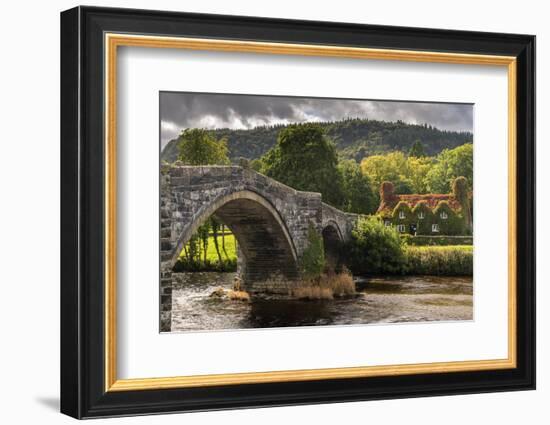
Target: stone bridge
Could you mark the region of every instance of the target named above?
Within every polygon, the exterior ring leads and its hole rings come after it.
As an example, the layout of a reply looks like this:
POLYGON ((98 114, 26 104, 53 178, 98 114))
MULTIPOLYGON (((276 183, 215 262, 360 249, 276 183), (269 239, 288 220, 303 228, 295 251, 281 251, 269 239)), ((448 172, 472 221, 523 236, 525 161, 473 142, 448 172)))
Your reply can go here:
POLYGON ((164 165, 161 171, 160 204, 161 268, 161 331, 170 331, 172 296, 172 282, 171 271, 183 247, 200 226, 211 216, 215 216, 231 229, 237 240, 239 248, 238 270, 247 291, 256 292, 266 290, 277 291, 277 281, 281 284, 280 290, 287 290, 289 284, 299 278, 301 257, 308 245, 308 229, 311 224, 323 237, 327 259, 334 262, 338 261, 339 245, 349 238, 356 217, 323 203, 319 193, 298 191, 250 169, 237 166, 188 166, 164 165))

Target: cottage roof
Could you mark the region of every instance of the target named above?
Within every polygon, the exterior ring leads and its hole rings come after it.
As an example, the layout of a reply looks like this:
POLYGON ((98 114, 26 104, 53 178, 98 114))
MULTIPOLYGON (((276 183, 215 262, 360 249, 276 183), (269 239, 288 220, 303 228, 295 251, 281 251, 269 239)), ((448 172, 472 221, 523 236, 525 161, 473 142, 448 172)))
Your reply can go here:
POLYGON ((424 201, 430 209, 434 210, 441 201, 447 201, 452 210, 457 211, 461 209, 461 205, 452 193, 448 194, 395 194, 393 191, 393 184, 387 182, 383 183, 380 191, 381 195, 381 201, 377 213, 386 214, 391 214, 398 203, 402 201, 407 203, 412 210, 419 202, 424 201))
POLYGON ((401 195, 395 194, 388 200, 382 201, 378 209, 378 213, 387 211, 391 213, 397 204, 401 201, 403 201, 407 203, 412 210, 419 202, 424 201, 430 209, 435 209, 440 201, 447 201, 449 205, 453 210, 458 211, 461 207, 459 203, 452 194, 413 194, 401 195))

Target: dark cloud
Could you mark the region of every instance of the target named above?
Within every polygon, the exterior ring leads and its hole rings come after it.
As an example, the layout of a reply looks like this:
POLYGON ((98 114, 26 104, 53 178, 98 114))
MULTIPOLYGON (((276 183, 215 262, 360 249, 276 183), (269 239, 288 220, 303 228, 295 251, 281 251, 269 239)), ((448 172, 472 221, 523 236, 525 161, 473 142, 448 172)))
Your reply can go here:
POLYGON ((473 106, 469 104, 436 103, 334 99, 218 94, 162 92, 160 96, 161 140, 163 146, 180 133, 182 129, 198 127, 215 129, 227 127, 237 129, 252 128, 259 125, 313 121, 326 121, 357 117, 390 121, 401 120, 410 123, 422 124, 426 123, 441 129, 460 131, 473 131, 473 106))

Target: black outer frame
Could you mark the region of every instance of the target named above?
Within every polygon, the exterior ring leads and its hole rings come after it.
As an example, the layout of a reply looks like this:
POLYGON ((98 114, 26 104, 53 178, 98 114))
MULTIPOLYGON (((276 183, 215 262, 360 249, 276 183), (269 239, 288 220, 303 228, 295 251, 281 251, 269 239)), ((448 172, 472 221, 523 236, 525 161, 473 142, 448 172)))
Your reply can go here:
POLYGON ((267 406, 304 404, 535 389, 535 36, 488 33, 230 16, 124 9, 78 7, 61 13, 61 412, 77 418, 82 418, 267 406), (104 51, 103 32, 113 32, 360 47, 516 56, 517 63, 517 369, 489 371, 442 373, 297 382, 253 384, 196 388, 115 392, 104 392, 104 170, 104 51))

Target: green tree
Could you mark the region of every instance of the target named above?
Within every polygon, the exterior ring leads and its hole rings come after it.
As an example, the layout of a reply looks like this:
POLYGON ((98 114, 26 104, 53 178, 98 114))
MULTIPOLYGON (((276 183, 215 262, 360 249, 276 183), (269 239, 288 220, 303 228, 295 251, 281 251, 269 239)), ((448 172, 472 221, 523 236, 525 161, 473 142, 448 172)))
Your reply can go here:
POLYGON ((211 221, 207 220, 197 229, 197 235, 200 241, 202 242, 203 262, 205 265, 207 262, 207 257, 208 245, 210 229, 210 222, 211 221))
POLYGON ((331 141, 325 136, 321 126, 312 123, 294 124, 281 130, 278 136, 277 143, 262 159, 261 172, 298 190, 320 192, 324 201, 338 207, 343 203, 343 197, 341 177, 337 167, 338 161, 335 148, 331 141))
POLYGON ((220 251, 218 240, 218 232, 221 227, 221 222, 220 222, 213 216, 211 216, 209 220, 213 236, 213 239, 219 263, 222 264, 223 260, 220 251))
POLYGON ((409 156, 407 159, 407 177, 411 184, 412 188, 412 193, 416 193, 421 194, 427 193, 428 189, 427 188, 426 177, 433 165, 434 161, 432 157, 419 157, 409 156))
POLYGON ((414 193, 414 191, 412 183, 407 177, 403 176, 402 177, 402 178, 398 180, 396 184, 395 185, 395 192, 398 194, 410 194, 414 193))
POLYGON ((217 140, 211 133, 204 129, 187 129, 182 132, 178 139, 178 146, 179 152, 178 159, 188 165, 218 165, 229 164, 227 142, 225 138, 217 140))
POLYGON ((354 274, 369 274, 390 273, 392 274, 404 272, 406 267, 406 259, 405 246, 398 233, 394 228, 384 225, 378 218, 374 217, 360 217, 352 233, 351 239, 346 243, 345 252, 348 266, 354 274))
POLYGON ((452 183, 454 179, 461 176, 465 177, 469 185, 469 189, 473 188, 471 184, 473 180, 473 143, 468 143, 451 150, 444 150, 437 156, 435 165, 431 169, 426 176, 426 181, 427 189, 433 193, 450 193, 452 183))
POLYGON ((423 144, 421 142, 419 139, 416 139, 409 151, 409 157, 416 157, 418 158, 426 156, 423 144))
POLYGON ((408 164, 407 157, 401 152, 396 151, 383 155, 374 155, 363 159, 361 163, 361 169, 363 173, 368 176, 374 187, 379 188, 382 182, 387 181, 394 183, 396 193, 412 193, 413 188, 413 184, 408 175, 408 164))
POLYGON ((362 172, 369 177, 372 183, 378 188, 382 182, 389 181, 395 184, 395 183, 401 179, 402 173, 406 166, 406 158, 404 154, 400 152, 393 152, 388 154, 374 155, 364 158, 360 164, 362 172))
POLYGON ((372 214, 378 207, 378 201, 368 176, 363 174, 358 164, 352 160, 346 160, 340 162, 338 167, 342 177, 342 183, 344 199, 342 207, 345 211, 360 214, 372 214))
POLYGON ((250 168, 258 172, 262 172, 262 170, 264 166, 262 161, 261 158, 259 158, 251 161, 250 162, 250 168))
POLYGON ((375 187, 379 188, 381 183, 385 181, 393 182, 395 188, 395 192, 399 194, 418 193, 427 193, 427 189, 426 176, 432 167, 434 162, 433 158, 425 156, 421 157, 411 156, 406 156, 401 152, 391 152, 391 153, 380 155, 374 155, 363 159, 361 163, 361 171, 368 176, 375 187))

